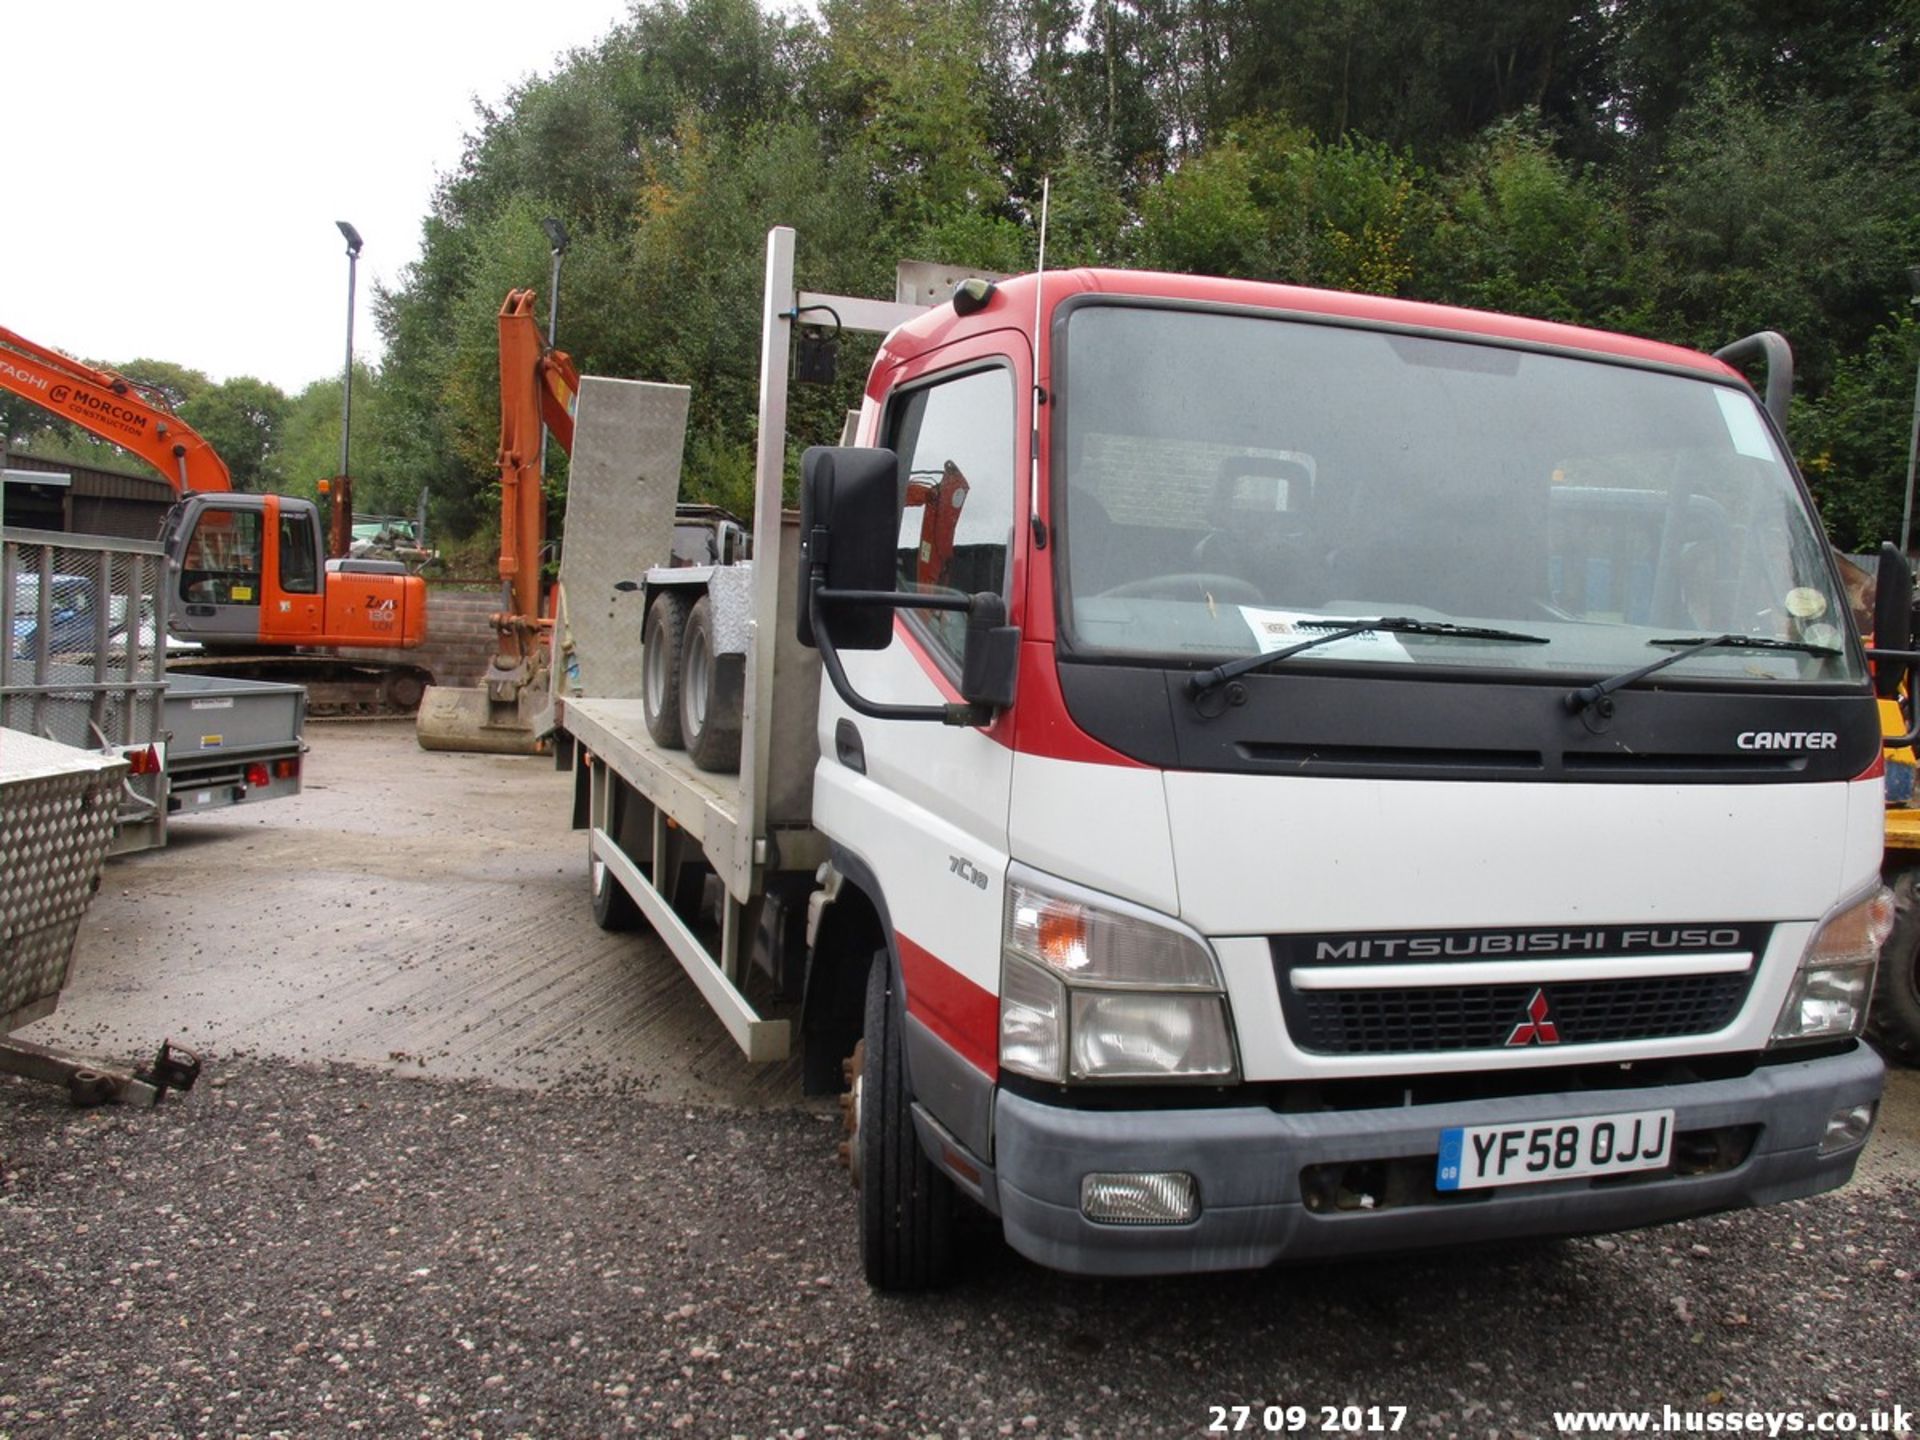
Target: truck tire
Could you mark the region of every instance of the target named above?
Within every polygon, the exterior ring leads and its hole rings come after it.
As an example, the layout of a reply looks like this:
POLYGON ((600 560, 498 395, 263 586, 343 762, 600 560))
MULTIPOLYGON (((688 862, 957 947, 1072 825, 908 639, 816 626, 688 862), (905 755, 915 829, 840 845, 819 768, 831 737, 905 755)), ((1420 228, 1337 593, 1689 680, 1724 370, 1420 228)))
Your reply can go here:
POLYGON ((1920 1067, 1920 895, 1916 895, 1916 883, 1920 881, 1920 870, 1907 870, 1892 880, 1896 904, 1896 921, 1882 951, 1870 1018, 1870 1034, 1887 1059, 1920 1067))
POLYGON ((674 749, 683 746, 681 715, 682 657, 689 603, 685 595, 670 588, 659 595, 648 610, 643 629, 642 683, 643 715, 651 738, 662 748, 674 749))
POLYGON ((719 653, 716 649, 710 597, 703 596, 692 606, 684 630, 679 701, 680 727, 689 757, 703 770, 725 773, 738 771, 740 760, 745 655, 719 653))
POLYGON ((896 1006, 888 952, 882 948, 870 966, 866 994, 864 1034, 851 1065, 854 1172, 859 1189, 860 1245, 866 1279, 882 1291, 911 1292, 949 1284, 954 1269, 955 1191, 952 1181, 931 1163, 920 1146, 911 1115, 911 1097, 906 1078, 901 1016, 896 1006))
POLYGON ((600 929, 610 932, 626 932, 638 927, 643 917, 637 905, 608 865, 589 851, 589 870, 593 918, 600 929))

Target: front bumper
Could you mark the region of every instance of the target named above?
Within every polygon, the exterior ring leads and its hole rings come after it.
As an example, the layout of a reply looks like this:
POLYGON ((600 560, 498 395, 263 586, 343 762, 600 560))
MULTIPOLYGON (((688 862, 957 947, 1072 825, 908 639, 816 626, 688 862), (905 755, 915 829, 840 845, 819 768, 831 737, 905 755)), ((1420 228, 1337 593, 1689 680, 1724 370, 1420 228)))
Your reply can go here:
POLYGON ((1320 1259, 1508 1239, 1609 1231, 1808 1196, 1846 1183, 1862 1147, 1822 1157, 1817 1151, 1829 1117, 1842 1108, 1878 1101, 1885 1070, 1872 1049, 1859 1044, 1851 1053, 1762 1067, 1739 1079, 1633 1089, 1554 1093, 1416 1107, 1282 1115, 1264 1107, 1093 1112, 1044 1104, 1000 1090, 994 1102, 995 1165, 986 1186, 1014 1249, 1048 1267, 1076 1273, 1119 1275, 1257 1268, 1282 1260, 1320 1259), (1673 1109, 1676 1135, 1748 1126, 1755 1132, 1744 1159, 1724 1170, 1686 1176, 1666 1171, 1599 1181, 1581 1179, 1426 1197, 1379 1210, 1309 1209, 1301 1174, 1311 1167, 1373 1161, 1424 1160, 1431 1175, 1442 1129, 1453 1126, 1534 1123, 1605 1113, 1673 1109), (1185 1170, 1197 1180, 1202 1212, 1188 1225, 1124 1226, 1091 1222, 1080 1212, 1080 1178, 1090 1172, 1185 1170))

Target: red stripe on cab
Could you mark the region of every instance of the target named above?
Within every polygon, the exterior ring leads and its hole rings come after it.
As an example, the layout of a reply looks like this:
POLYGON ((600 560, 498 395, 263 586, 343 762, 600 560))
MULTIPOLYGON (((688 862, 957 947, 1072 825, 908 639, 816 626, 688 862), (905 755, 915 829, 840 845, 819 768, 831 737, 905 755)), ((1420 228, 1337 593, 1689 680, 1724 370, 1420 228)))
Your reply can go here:
POLYGON ((906 989, 907 1011, 991 1080, 997 1077, 998 998, 922 947, 896 932, 896 940, 906 989))

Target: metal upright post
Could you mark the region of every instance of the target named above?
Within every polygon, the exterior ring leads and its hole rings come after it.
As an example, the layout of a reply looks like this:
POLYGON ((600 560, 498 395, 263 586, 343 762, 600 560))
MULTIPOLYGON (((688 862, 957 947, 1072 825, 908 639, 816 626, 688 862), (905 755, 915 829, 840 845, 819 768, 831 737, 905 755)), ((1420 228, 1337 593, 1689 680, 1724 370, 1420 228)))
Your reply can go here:
MULTIPOLYGON (((540 223, 550 243, 551 265, 550 270, 549 315, 546 340, 548 349, 552 349, 556 343, 559 296, 559 283, 562 259, 570 243, 568 234, 562 222, 557 217, 545 217, 540 223)), ((544 482, 544 463, 546 442, 548 433, 543 414, 540 425, 537 465, 538 474, 544 482)))
MULTIPOLYGON (((1916 461, 1920 461, 1920 365, 1917 364, 1914 406, 1909 435, 1909 456, 1900 537, 1901 554, 1910 554, 1912 517, 1915 495, 1916 461)), ((1920 308, 1920 266, 1908 267, 1908 274, 1912 296, 1909 305, 1920 308)))
POLYGON ((353 336, 357 259, 363 244, 361 236, 348 221, 336 221, 337 227, 346 241, 349 261, 349 280, 347 300, 346 348, 343 376, 343 414, 340 449, 340 476, 343 482, 349 477, 350 443, 351 388, 354 347, 353 336))

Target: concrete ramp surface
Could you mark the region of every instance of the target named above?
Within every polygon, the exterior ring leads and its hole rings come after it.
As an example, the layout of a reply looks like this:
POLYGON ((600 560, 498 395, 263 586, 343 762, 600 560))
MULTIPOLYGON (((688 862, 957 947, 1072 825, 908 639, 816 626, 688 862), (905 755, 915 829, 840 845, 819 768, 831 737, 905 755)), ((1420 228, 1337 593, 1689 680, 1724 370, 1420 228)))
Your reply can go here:
POLYGON ((799 1103, 798 1065, 750 1066, 673 957, 652 933, 606 934, 591 920, 584 836, 569 829, 571 779, 543 759, 420 752, 405 720, 315 725, 304 794, 283 809, 231 809, 175 826, 168 850, 112 863, 84 924, 59 1012, 21 1031, 20 1039, 107 1055, 144 1053, 161 1034, 202 1054, 214 1080, 235 1052, 391 1067, 407 1074, 536 1088, 585 1086, 679 1102, 752 1106, 799 1103))

